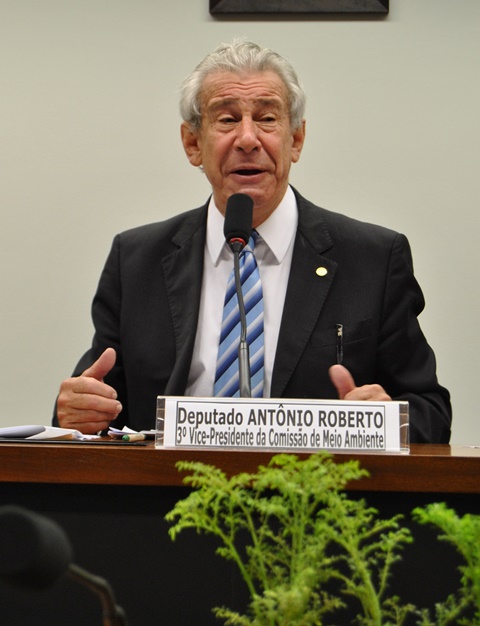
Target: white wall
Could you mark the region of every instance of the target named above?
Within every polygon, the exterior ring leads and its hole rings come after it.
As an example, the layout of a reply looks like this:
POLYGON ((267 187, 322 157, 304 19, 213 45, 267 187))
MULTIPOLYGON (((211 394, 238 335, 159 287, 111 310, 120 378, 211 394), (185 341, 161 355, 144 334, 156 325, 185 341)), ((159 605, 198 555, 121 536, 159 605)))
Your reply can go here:
POLYGON ((386 20, 286 19, 217 20, 210 17, 206 0, 0 0, 0 390, 0 425, 48 423, 57 389, 91 341, 90 303, 113 236, 124 228, 161 219, 204 202, 209 190, 203 176, 188 165, 180 144, 177 87, 182 78, 217 44, 244 35, 278 50, 295 65, 308 91, 307 143, 299 165, 294 166, 292 181, 308 198, 326 207, 406 232, 412 244, 418 278, 425 292, 427 307, 420 321, 437 355, 440 381, 451 389, 454 406, 453 443, 480 443, 480 421, 476 413, 476 358, 479 346, 478 232, 480 117, 480 1, 471 0, 393 0, 386 20))

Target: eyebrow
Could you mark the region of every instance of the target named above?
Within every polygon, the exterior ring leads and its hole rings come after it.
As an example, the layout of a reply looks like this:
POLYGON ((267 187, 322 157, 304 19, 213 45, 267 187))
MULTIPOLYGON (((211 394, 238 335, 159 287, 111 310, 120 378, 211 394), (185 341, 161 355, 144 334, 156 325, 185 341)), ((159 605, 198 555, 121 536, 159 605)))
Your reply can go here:
MULTIPOLYGON (((264 107, 273 107, 278 109, 282 108, 284 102, 279 98, 264 98, 260 97, 252 101, 255 105, 259 104, 264 107)), ((241 99, 235 98, 225 98, 213 103, 213 104, 207 106, 208 110, 214 111, 230 105, 235 105, 239 103, 241 99)))

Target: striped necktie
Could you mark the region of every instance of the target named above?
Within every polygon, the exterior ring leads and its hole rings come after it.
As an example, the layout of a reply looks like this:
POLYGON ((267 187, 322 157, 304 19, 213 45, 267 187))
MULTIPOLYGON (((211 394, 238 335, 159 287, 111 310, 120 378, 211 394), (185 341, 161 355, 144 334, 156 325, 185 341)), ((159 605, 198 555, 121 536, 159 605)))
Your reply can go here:
MULTIPOLYGON (((264 325, 263 296, 259 271, 253 250, 258 233, 253 231, 248 243, 242 251, 239 259, 240 273, 247 323, 247 340, 250 356, 251 384, 251 397, 263 397, 264 361, 264 325)), ((232 271, 227 285, 217 361, 217 365, 214 389, 214 395, 224 397, 239 397, 239 375, 238 348, 240 341, 241 328, 239 308, 235 285, 234 271, 232 271)))

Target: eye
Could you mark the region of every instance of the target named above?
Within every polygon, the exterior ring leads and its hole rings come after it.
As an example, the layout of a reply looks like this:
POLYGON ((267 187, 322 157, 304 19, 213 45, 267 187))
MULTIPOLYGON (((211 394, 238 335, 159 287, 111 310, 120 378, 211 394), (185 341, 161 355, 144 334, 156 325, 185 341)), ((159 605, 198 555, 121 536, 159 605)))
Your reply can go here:
POLYGON ((223 124, 231 124, 236 122, 234 121, 236 121, 234 117, 230 115, 223 115, 225 116, 220 116, 218 119, 219 122, 223 124))
POLYGON ((275 127, 279 122, 279 115, 275 112, 266 112, 260 115, 259 115, 257 119, 257 123, 262 126, 267 130, 275 127))

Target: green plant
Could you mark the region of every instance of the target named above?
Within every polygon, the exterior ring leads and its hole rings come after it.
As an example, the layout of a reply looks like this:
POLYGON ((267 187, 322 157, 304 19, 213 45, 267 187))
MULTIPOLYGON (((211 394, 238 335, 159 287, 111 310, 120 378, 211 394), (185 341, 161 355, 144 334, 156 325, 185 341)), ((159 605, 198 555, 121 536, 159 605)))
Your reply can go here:
POLYGON ((302 460, 293 455, 282 454, 274 456, 266 467, 259 467, 256 474, 243 473, 229 478, 218 468, 200 463, 184 461, 177 464, 179 470, 191 473, 183 481, 194 489, 187 498, 178 502, 165 518, 174 525, 168 530, 173 539, 186 528, 215 535, 221 540, 217 553, 236 564, 248 588, 251 600, 245 616, 224 607, 214 608, 215 615, 231 626, 320 626, 325 623, 335 624, 340 611, 352 607, 356 613, 355 623, 364 626, 402 626, 409 616, 419 626, 480 626, 480 516, 466 514, 462 518, 441 502, 413 510, 413 517, 419 524, 431 524, 441 532, 439 539, 453 545, 466 562, 460 567, 461 585, 457 591, 435 606, 433 617, 428 609, 419 609, 409 604, 403 605, 397 596, 388 596, 389 581, 393 566, 401 557, 402 550, 412 539, 410 532, 402 525, 400 515, 386 520, 378 518, 376 510, 368 507, 364 499, 349 499, 344 491, 347 484, 369 474, 353 461, 336 463, 330 455, 320 452, 302 460))
POLYGON ((432 621, 429 611, 425 610, 421 611, 422 621, 417 623, 421 626, 430 626, 465 625, 480 624, 480 516, 466 514, 461 518, 443 503, 434 503, 422 508, 416 508, 413 512, 414 517, 420 524, 430 524, 436 526, 441 532, 439 539, 452 544, 463 557, 465 565, 460 566, 461 578, 461 587, 455 594, 451 594, 443 603, 438 603, 435 607, 434 621, 432 621), (473 614, 473 620, 467 616, 473 614))
POLYGON ((174 524, 169 531, 173 540, 184 529, 191 528, 218 536, 222 545, 216 550, 221 556, 235 562, 247 586, 251 601, 245 616, 224 607, 214 609, 216 615, 231 626, 310 626, 322 624, 324 619, 333 620, 335 613, 353 600, 357 607, 357 623, 370 626, 401 624, 414 607, 400 605, 399 598, 387 596, 387 585, 393 564, 398 560, 401 548, 412 539, 408 530, 400 526, 400 516, 387 520, 378 519, 376 511, 366 505, 364 500, 350 500, 344 492, 346 484, 367 475, 357 462, 335 463, 329 454, 317 453, 303 460, 293 455, 282 454, 274 456, 266 467, 259 467, 257 474, 243 473, 229 478, 218 468, 196 462, 179 462, 178 469, 192 473, 183 480, 195 489, 186 499, 177 503, 165 518, 174 524))

